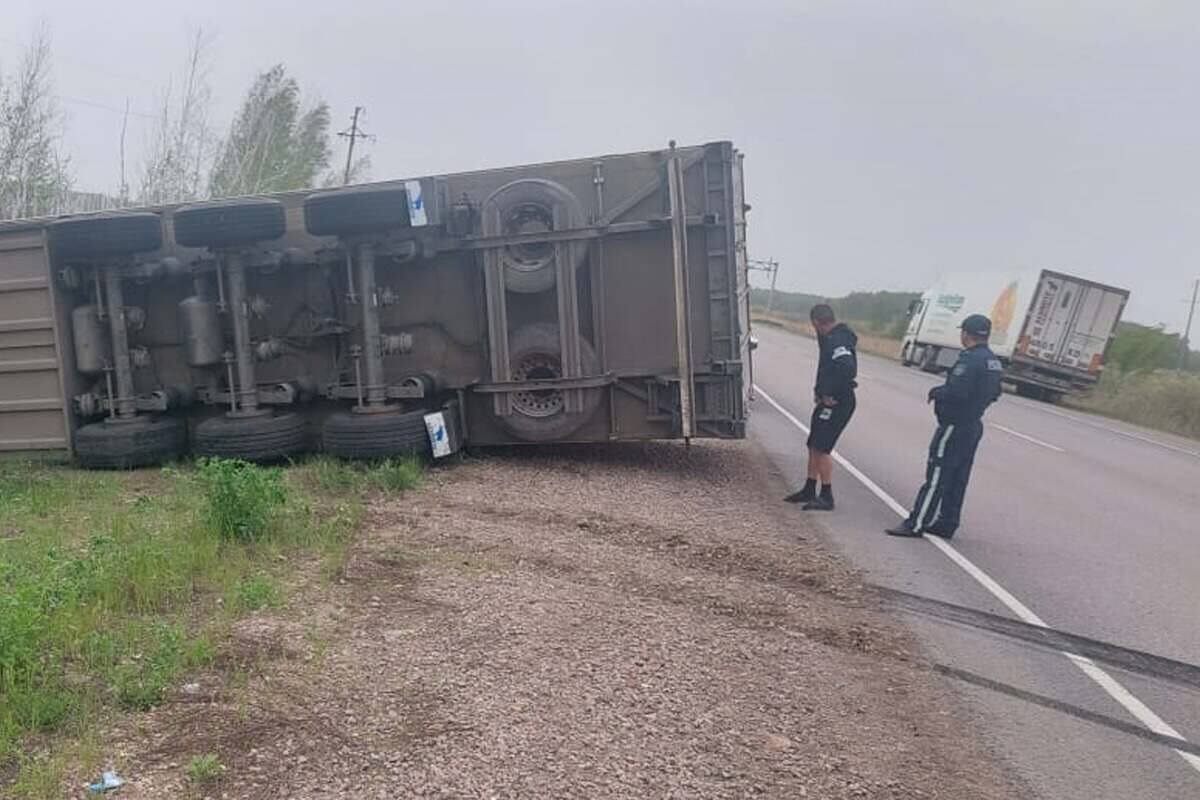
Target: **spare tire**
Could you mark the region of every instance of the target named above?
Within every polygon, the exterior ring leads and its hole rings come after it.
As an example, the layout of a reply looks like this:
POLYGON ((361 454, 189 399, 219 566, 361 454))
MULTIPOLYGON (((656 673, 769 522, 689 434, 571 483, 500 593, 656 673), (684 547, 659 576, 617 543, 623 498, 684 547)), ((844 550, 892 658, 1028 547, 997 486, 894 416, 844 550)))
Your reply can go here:
POLYGON ((162 246, 162 220, 157 214, 145 212, 111 212, 89 216, 63 219, 51 223, 48 229, 51 246, 57 258, 67 260, 94 260, 124 256, 157 250, 162 246))
MULTIPOLYGON (((526 441, 541 442, 560 440, 575 432, 596 413, 601 401, 600 388, 583 389, 583 411, 577 414, 568 414, 565 409, 565 399, 560 389, 517 392, 512 395, 512 414, 500 418, 502 426, 515 436, 526 441)), ((558 326, 551 323, 538 323, 521 328, 510 337, 510 361, 513 381, 562 378, 561 351, 558 326)), ((581 365, 583 376, 594 376, 599 368, 597 356, 589 343, 580 339, 581 365)))
POLYGON ((286 231, 286 215, 284 207, 279 201, 260 198, 247 198, 199 205, 185 206, 174 211, 173 222, 176 242, 182 246, 215 248, 236 247, 281 238, 286 231))
POLYGON ((227 458, 266 463, 283 461, 302 453, 307 449, 308 440, 306 420, 296 412, 283 414, 241 417, 214 417, 203 421, 195 428, 194 449, 197 455, 227 458))
MULTIPOLYGON (((540 179, 523 179, 509 183, 496 190, 484 203, 484 233, 490 236, 538 233, 582 227, 585 217, 578 199, 564 187, 554 182, 540 179), (557 223, 554 215, 558 209, 557 223)), ((507 290, 518 293, 537 293, 554 288, 557 246, 549 241, 505 246, 500 252, 507 290)), ((586 256, 586 246, 580 242, 570 242, 562 246, 573 269, 578 269, 586 256)))
POLYGON ((152 417, 146 416, 127 421, 99 422, 83 426, 74 432, 74 453, 77 461, 83 468, 98 469, 125 469, 156 465, 181 457, 186 441, 186 426, 182 420, 171 417, 152 417))
POLYGON ((312 194, 305 199, 304 206, 305 227, 308 233, 317 236, 351 236, 382 232, 411 225, 408 194, 403 187, 389 186, 369 186, 334 190, 312 194))

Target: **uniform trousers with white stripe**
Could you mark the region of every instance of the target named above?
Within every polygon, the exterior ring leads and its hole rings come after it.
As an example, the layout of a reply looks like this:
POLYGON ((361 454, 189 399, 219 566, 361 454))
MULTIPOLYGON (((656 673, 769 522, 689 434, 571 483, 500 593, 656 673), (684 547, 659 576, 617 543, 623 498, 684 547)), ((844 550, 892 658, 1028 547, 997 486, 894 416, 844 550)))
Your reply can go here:
POLYGON ((954 424, 939 424, 930 443, 925 481, 918 493, 915 503, 907 521, 907 526, 913 530, 920 531, 936 523, 939 528, 953 533, 960 524, 960 515, 976 451, 983 434, 982 420, 954 424))

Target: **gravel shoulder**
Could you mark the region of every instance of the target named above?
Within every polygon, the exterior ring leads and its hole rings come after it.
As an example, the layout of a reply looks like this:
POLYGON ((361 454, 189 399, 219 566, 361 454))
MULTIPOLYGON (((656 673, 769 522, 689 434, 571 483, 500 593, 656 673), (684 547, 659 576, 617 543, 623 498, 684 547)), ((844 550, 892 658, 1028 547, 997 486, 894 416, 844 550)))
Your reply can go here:
POLYGON ((126 798, 408 798, 413 797, 566 798, 1008 798, 1021 795, 985 751, 954 694, 924 663, 911 637, 887 616, 799 513, 778 503, 764 457, 748 443, 657 444, 501 452, 433 472, 420 490, 394 498, 377 498, 336 584, 303 586, 289 607, 257 615, 235 629, 237 668, 205 680, 154 711, 121 724, 106 745, 118 770, 132 782, 119 793, 126 798), (183 775, 190 756, 216 752, 226 770, 214 784, 193 787, 183 775))

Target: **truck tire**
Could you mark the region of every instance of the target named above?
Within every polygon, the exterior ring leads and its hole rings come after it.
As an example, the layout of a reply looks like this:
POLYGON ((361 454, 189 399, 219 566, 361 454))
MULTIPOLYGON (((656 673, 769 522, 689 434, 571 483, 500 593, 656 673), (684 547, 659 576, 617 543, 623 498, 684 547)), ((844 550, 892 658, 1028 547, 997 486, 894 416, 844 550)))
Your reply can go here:
POLYGON ((284 461, 307 450, 308 438, 305 419, 295 412, 282 414, 245 417, 215 417, 203 421, 195 428, 194 451, 198 455, 267 463, 284 461))
POLYGON ((125 256, 157 250, 162 246, 162 222, 158 214, 143 212, 113 212, 90 216, 64 219, 51 223, 48 229, 50 242, 56 257, 69 261, 94 260, 125 256))
POLYGON ((912 344, 911 342, 904 345, 901 352, 901 362, 903 367, 910 367, 914 365, 914 362, 911 357, 912 344))
POLYGON ((933 346, 926 346, 922 352, 920 367, 922 371, 933 374, 937 374, 940 370, 937 363, 938 357, 940 353, 940 348, 933 346))
POLYGON ((411 225, 407 190, 401 187, 382 186, 378 187, 356 187, 317 193, 308 196, 303 204, 306 231, 315 236, 351 236, 382 232, 411 225))
MULTIPOLYGON (((509 235, 555 231, 555 210, 558 210, 558 228, 569 229, 581 227, 584 223, 584 214, 578 198, 557 183, 540 179, 523 179, 509 183, 495 191, 485 202, 484 220, 486 235, 509 235), (500 230, 490 230, 498 220, 500 230)), ((528 243, 507 246, 499 252, 504 271, 506 289, 516 293, 539 293, 553 288, 556 282, 555 267, 556 246, 552 243, 528 243)), ((586 256, 586 246, 577 241, 564 245, 571 268, 578 269, 586 256)))
POLYGON ((404 413, 357 414, 352 412, 336 412, 326 420, 322 433, 324 451, 341 458, 352 460, 364 460, 383 459, 409 455, 428 456, 431 450, 423 410, 404 413))
MULTIPOLYGON (((513 394, 512 414, 500 418, 502 426, 517 438, 532 442, 545 442, 563 439, 576 431, 596 413, 601 401, 601 389, 583 389, 583 411, 578 414, 567 414, 564 408, 564 396, 561 390, 526 391, 513 394)), ((515 332, 510 339, 510 358, 513 380, 558 378, 562 376, 558 327, 548 322, 524 326, 515 332)), ((584 375, 595 375, 599 368, 595 350, 582 338, 580 344, 582 371, 584 375)))
POLYGON ((1037 385, 1020 382, 1016 383, 1016 391, 1017 395, 1024 398, 1053 404, 1058 402, 1061 398, 1061 394, 1037 385))
POLYGON ((280 238, 286 231, 286 215, 283 205, 274 199, 248 198, 199 205, 185 206, 175 211, 173 218, 175 239, 178 244, 189 247, 223 248, 244 246, 280 238))
POLYGON ((125 422, 99 422, 83 426, 76 430, 74 437, 74 454, 80 466, 90 469, 125 469, 162 464, 180 457, 184 452, 186 440, 186 426, 182 420, 171 417, 147 417, 125 422))

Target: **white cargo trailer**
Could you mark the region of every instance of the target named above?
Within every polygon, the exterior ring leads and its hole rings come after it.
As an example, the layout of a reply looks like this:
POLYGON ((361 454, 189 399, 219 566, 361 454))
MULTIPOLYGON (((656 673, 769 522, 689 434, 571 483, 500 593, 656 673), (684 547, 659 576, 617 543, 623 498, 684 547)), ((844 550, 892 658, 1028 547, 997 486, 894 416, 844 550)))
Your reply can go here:
POLYGON ((1102 371, 1105 350, 1120 320, 1129 291, 1046 269, 1016 273, 965 273, 942 276, 910 309, 910 322, 901 349, 901 361, 935 373, 951 366, 961 350, 959 326, 968 314, 987 314, 993 322, 991 347, 1006 365, 1006 379, 1015 385, 1020 394, 1050 400, 1087 389, 1097 381, 1102 371))

